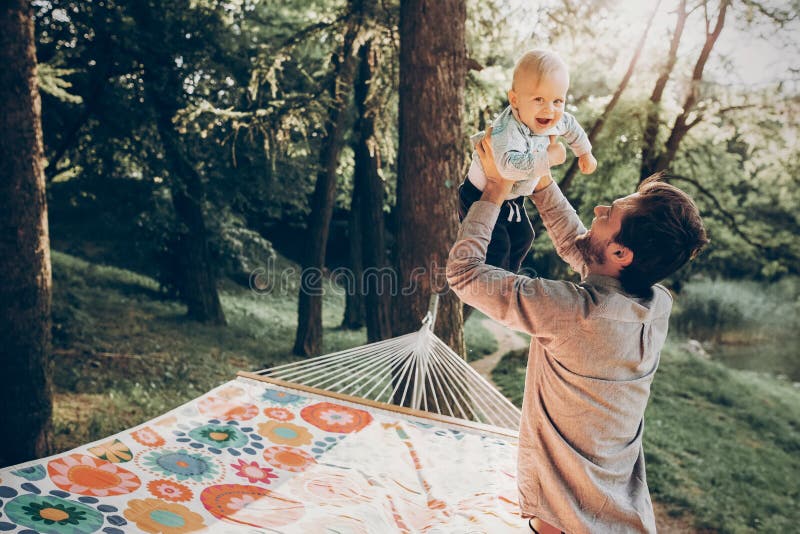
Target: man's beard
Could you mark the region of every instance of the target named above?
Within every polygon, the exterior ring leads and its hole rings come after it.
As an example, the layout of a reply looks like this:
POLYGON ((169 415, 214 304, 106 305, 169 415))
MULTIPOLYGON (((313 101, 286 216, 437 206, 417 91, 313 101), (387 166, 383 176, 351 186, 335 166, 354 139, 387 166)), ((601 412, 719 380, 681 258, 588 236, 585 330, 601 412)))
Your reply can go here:
POLYGON ((603 265, 605 262, 603 247, 592 239, 590 232, 575 237, 575 245, 582 256, 587 265, 603 265))

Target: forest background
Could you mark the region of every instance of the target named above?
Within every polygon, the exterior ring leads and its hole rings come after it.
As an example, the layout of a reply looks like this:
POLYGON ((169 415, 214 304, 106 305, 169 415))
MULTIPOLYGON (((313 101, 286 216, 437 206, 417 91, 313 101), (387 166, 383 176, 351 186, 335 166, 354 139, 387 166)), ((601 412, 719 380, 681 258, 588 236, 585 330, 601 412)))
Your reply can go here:
MULTIPOLYGON (((798 96, 800 73, 797 3, 744 0, 591 1, 587 0, 430 2, 183 0, 172 2, 35 0, 33 10, 53 278, 53 307, 46 326, 51 330, 55 409, 48 450, 64 449, 135 424, 218 383, 230 369, 261 367, 404 333, 418 326, 432 291, 442 290, 439 269, 457 230, 456 189, 470 163, 469 135, 482 129, 504 107, 514 61, 526 49, 542 45, 560 52, 571 68, 571 85, 567 105, 590 135, 600 167, 592 176, 579 175, 572 157, 553 173, 586 222, 593 206, 629 193, 651 172, 669 168, 672 182, 696 198, 713 242, 702 255, 666 283, 677 294, 673 324, 682 352, 766 375, 791 392, 800 380, 798 341, 800 286, 798 96), (428 79, 438 77, 447 82, 431 92, 428 79), (79 411, 82 404, 96 409, 96 417, 79 411), (211 358, 197 359, 211 345, 211 358)), ((486 332, 476 325, 464 338, 462 311, 451 296, 445 296, 436 332, 461 354, 480 354, 486 332)), ((557 258, 530 205, 538 236, 524 266, 542 276, 576 278, 557 258)), ((735 531, 737 519, 708 517, 702 504, 662 491, 663 500, 698 517, 703 528, 735 531)), ((795 411, 783 414, 788 437, 777 439, 783 453, 799 450, 795 411)), ((513 399, 520 385, 509 355, 505 391, 513 399)), ((780 487, 784 494, 800 496, 796 481, 780 487)), ((735 405, 718 387, 719 405, 735 405)), ((765 520, 752 511, 751 528, 765 520)))

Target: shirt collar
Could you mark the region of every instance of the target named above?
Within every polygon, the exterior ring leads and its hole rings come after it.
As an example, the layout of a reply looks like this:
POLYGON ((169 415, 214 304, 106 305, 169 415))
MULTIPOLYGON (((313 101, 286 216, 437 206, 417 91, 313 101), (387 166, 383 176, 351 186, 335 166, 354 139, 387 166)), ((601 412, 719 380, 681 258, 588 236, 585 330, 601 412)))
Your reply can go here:
POLYGON ((589 274, 584 280, 585 283, 595 286, 599 286, 614 289, 620 292, 624 292, 620 280, 617 278, 605 275, 593 274, 589 274))
POLYGON ((516 109, 509 105, 509 108, 513 117, 516 121, 524 134, 529 136, 533 134, 530 129, 520 118, 516 109))

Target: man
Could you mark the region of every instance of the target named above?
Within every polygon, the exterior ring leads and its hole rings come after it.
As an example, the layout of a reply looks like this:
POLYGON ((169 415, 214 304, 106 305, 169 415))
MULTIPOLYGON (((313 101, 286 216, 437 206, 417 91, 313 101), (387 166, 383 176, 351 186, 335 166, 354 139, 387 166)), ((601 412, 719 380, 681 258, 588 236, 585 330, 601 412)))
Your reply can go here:
POLYGON ((484 264, 485 252, 502 202, 513 183, 497 174, 488 133, 477 149, 486 174, 492 180, 467 215, 448 259, 447 276, 451 288, 464 302, 509 327, 531 335, 519 439, 518 482, 521 514, 529 519, 532 530, 541 534, 563 531, 572 533, 655 532, 655 521, 647 484, 642 446, 643 416, 666 335, 672 299, 667 289, 657 283, 693 258, 708 241, 696 206, 686 193, 653 177, 641 185, 636 193, 616 200, 609 206, 598 206, 588 232, 556 184, 548 176, 542 179, 532 197, 560 257, 582 276, 580 283, 526 277, 484 264))

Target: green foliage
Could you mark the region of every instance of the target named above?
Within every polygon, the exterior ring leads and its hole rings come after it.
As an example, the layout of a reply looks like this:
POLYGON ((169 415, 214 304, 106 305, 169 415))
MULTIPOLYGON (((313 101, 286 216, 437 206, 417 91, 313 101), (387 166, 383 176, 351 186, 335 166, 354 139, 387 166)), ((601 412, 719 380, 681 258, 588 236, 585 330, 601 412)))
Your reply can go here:
POLYGON ((210 243, 218 255, 221 269, 220 274, 248 287, 251 275, 259 269, 266 269, 275 263, 276 253, 271 243, 256 232, 248 228, 240 218, 228 214, 220 222, 220 228, 213 230, 212 235, 217 236, 217 240, 210 243))
MULTIPOLYGON (((777 282, 769 283, 762 282, 700 279, 688 281, 676 296, 671 325, 680 334, 701 342, 703 349, 712 358, 734 368, 767 372, 800 382, 800 361, 797 350, 797 333, 800 328, 800 284, 796 277, 787 277, 777 282)), ((694 350, 699 350, 695 343, 694 350)))
MULTIPOLYGON (((185 0, 148 5, 168 36, 162 46, 169 50, 184 85, 175 97, 181 104, 174 117, 185 149, 206 182, 210 218, 231 211, 259 232, 276 220, 303 225, 317 172, 327 114, 333 55, 341 45, 345 23, 354 13, 346 0, 294 0, 287 2, 185 0)), ((799 253, 800 157, 792 140, 796 138, 797 95, 790 84, 749 88, 730 83, 731 58, 713 53, 699 91, 694 126, 686 136, 670 168, 681 177, 673 182, 694 195, 706 221, 713 243, 694 265, 674 278, 677 283, 698 272, 729 277, 774 280, 797 271, 799 253)), ((153 196, 163 195, 170 178, 153 120, 152 103, 146 98, 140 58, 152 40, 146 30, 133 24, 132 3, 55 0, 35 3, 39 62, 45 91, 43 117, 49 176, 62 180, 93 177, 84 187, 88 196, 112 185, 111 177, 152 183, 153 196)), ((568 108, 588 130, 602 112, 632 57, 630 19, 623 16, 635 8, 612 2, 557 2, 543 6, 495 0, 468 3, 468 51, 471 62, 465 97, 465 132, 481 130, 505 105, 514 61, 527 47, 546 46, 557 50, 570 64, 571 80, 568 108)), ((644 118, 650 108, 649 96, 666 54, 673 13, 664 25, 654 27, 629 85, 594 145, 600 168, 591 176, 577 176, 569 192, 585 221, 590 220, 592 206, 632 192, 638 182, 644 118)), ((396 170, 399 25, 397 2, 365 3, 366 16, 359 42, 369 39, 375 44, 377 74, 370 86, 369 107, 378 122, 374 148, 386 186, 386 211, 393 206, 396 170)), ((696 52, 681 54, 659 108, 661 125, 657 141, 662 145, 682 105, 696 52)), ((724 32, 740 32, 756 40, 789 24, 780 10, 760 11, 736 2, 724 32)), ((347 149, 340 159, 337 207, 348 211, 352 165, 347 149)), ((162 241, 168 241, 174 223, 155 214, 162 241)), ((465 137, 462 154, 465 172, 471 150, 465 137)), ((536 243, 537 258, 549 255, 549 246, 536 243)), ((690 23, 685 39, 688 43, 698 29, 690 23)), ((157 202, 141 204, 143 218, 157 202)), ((693 10, 691 20, 699 23, 703 9, 693 10)), ((566 167, 553 169, 558 180, 566 167)), ((650 12, 639 6, 640 18, 650 12)))
POLYGON ((494 382, 505 396, 518 407, 522 406, 526 368, 529 350, 526 348, 510 352, 504 356, 492 372, 492 378, 494 382))
POLYGON ((46 63, 40 63, 37 67, 39 89, 64 102, 75 104, 80 104, 84 101, 81 96, 70 93, 69 90, 73 84, 63 78, 77 72, 77 69, 65 69, 46 63))
POLYGON ((483 326, 482 322, 486 320, 486 316, 476 310, 471 315, 465 324, 464 330, 465 342, 467 349, 467 360, 472 361, 493 353, 498 350, 498 345, 497 340, 491 332, 483 326))
POLYGON ((673 325, 679 331, 691 337, 702 341, 733 342, 755 342, 776 336, 788 339, 795 336, 800 326, 800 281, 796 278, 787 278, 772 284, 742 281, 714 280, 694 280, 686 284, 676 299, 676 305, 673 314, 673 325))

